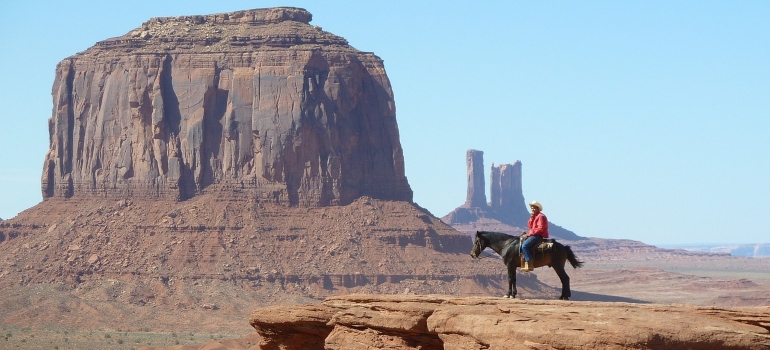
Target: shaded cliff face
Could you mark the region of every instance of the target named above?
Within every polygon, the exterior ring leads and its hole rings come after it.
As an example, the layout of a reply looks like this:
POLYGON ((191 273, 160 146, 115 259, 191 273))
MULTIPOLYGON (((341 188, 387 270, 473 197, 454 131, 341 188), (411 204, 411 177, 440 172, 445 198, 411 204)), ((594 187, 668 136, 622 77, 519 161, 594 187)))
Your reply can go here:
POLYGON ((58 63, 53 90, 53 115, 49 121, 50 149, 45 159, 41 185, 44 198, 80 195, 184 200, 208 191, 245 192, 259 200, 306 207, 346 204, 363 195, 375 198, 412 201, 412 191, 406 179, 391 87, 380 57, 351 48, 345 39, 308 24, 312 14, 297 8, 273 8, 203 16, 154 18, 124 36, 99 42, 95 46, 58 63))

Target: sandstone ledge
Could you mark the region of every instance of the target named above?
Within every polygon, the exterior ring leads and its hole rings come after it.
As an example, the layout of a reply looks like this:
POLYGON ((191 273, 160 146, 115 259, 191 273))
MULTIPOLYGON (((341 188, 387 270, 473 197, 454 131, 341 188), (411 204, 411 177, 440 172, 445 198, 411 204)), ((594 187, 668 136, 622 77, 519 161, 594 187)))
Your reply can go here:
POLYGON ((251 314, 250 323, 262 337, 261 349, 520 349, 737 349, 768 349, 770 345, 770 307, 742 308, 713 308, 678 304, 674 305, 528 300, 512 300, 486 297, 458 298, 440 295, 348 295, 329 298, 320 303, 311 305, 273 306, 256 310, 251 314))

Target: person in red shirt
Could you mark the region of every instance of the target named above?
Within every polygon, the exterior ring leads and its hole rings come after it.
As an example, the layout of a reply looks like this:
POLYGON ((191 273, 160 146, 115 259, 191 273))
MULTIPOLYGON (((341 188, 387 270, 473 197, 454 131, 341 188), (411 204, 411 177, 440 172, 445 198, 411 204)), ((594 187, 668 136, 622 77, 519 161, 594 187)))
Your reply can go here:
POLYGON ((523 234, 520 238, 523 240, 522 251, 525 261, 522 271, 531 271, 535 268, 531 262, 532 258, 532 248, 538 246, 542 240, 549 237, 548 230, 548 221, 546 217, 542 212, 542 206, 538 201, 533 201, 530 206, 532 212, 527 224, 529 231, 523 234))

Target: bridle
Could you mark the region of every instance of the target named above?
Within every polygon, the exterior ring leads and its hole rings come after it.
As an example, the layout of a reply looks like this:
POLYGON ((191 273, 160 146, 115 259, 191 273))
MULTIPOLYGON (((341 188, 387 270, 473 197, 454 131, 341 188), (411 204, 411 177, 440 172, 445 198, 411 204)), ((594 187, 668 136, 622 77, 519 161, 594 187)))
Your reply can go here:
POLYGON ((487 247, 482 247, 481 244, 479 237, 474 238, 474 246, 471 252, 471 257, 475 259, 480 259, 489 257, 493 257, 494 255, 490 253, 486 253, 486 256, 481 254, 485 252, 486 248, 487 247), (474 256, 473 252, 477 252, 475 256, 474 256))

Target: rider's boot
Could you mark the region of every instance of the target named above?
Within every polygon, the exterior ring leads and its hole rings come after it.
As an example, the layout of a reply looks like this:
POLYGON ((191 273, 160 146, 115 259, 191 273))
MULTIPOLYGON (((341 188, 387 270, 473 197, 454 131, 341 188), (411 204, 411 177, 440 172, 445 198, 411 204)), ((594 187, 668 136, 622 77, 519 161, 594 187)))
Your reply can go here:
POLYGON ((525 261, 524 264, 523 268, 522 266, 522 271, 529 272, 533 270, 532 264, 529 262, 525 261))

